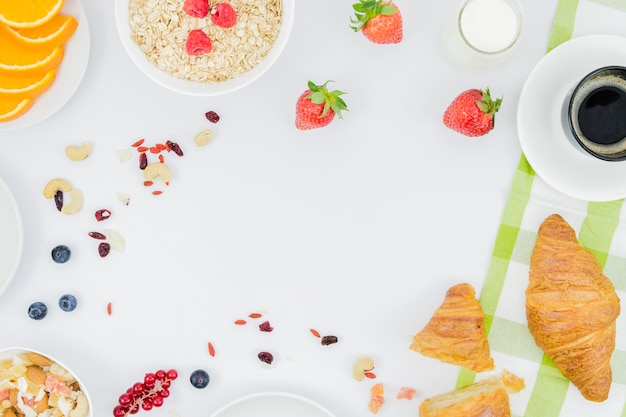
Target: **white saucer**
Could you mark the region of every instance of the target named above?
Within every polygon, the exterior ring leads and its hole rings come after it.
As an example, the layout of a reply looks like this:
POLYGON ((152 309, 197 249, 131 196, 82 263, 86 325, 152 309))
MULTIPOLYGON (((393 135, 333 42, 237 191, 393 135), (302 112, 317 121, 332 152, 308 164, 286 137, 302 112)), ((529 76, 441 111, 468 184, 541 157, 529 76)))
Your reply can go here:
POLYGON ((246 396, 236 400, 226 405, 213 414, 212 417, 304 417, 335 417, 332 413, 320 405, 306 398, 293 394, 281 392, 264 392, 246 396))
POLYGON ((4 181, 0 177, 0 229, 2 232, 2 237, 0 240, 0 295, 9 286, 15 275, 21 260, 23 247, 23 229, 21 216, 12 193, 4 181))
POLYGON ((71 98, 81 83, 87 68, 90 52, 90 35, 88 23, 83 7, 80 0, 66 0, 60 13, 74 16, 79 23, 74 34, 63 47, 64 51, 63 60, 57 70, 56 78, 50 88, 40 96, 36 98, 32 108, 21 116, 13 120, 0 123, 0 131, 24 128, 40 122, 50 117, 62 108, 71 98))
POLYGON ((611 201, 626 197, 626 161, 604 161, 591 156, 578 147, 567 126, 567 101, 571 92, 577 83, 587 74, 597 68, 609 65, 617 65, 626 66, 626 38, 612 35, 590 35, 572 39, 560 45, 545 55, 531 72, 521 92, 517 113, 518 132, 522 149, 530 165, 545 182, 563 193, 578 199, 593 201, 611 201))

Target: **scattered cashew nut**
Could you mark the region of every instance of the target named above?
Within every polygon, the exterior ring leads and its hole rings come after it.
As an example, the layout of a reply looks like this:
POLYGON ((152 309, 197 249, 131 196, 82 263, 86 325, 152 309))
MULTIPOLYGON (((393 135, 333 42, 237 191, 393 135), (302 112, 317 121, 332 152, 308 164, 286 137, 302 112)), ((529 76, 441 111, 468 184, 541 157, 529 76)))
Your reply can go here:
POLYGON ((89 405, 86 396, 82 394, 78 394, 76 401, 76 405, 74 409, 69 412, 69 417, 87 417, 89 410, 89 405))
POLYGON ((60 211, 65 214, 73 214, 77 212, 82 208, 83 202, 83 198, 82 194, 80 190, 74 189, 69 190, 69 196, 71 200, 69 203, 64 203, 60 211))
POLYGON ((201 131, 194 137, 194 141, 197 146, 203 146, 207 144, 213 137, 213 132, 209 129, 208 128, 201 131))
POLYGON ((147 165, 143 171, 144 178, 147 180, 152 180, 158 177, 165 183, 168 183, 171 179, 172 174, 170 169, 165 163, 159 162, 154 162, 147 165))
POLYGON ((361 357, 354 363, 353 368, 353 374, 354 378, 358 381, 363 381, 365 378, 365 372, 370 371, 374 369, 374 360, 369 357, 361 357))
POLYGON ((66 155, 70 160, 75 161, 80 161, 86 158, 90 155, 91 149, 91 142, 85 141, 79 146, 70 145, 66 146, 65 151, 66 155))
POLYGON ((64 192, 69 192, 72 188, 71 184, 67 180, 60 178, 56 178, 49 181, 44 187, 43 194, 46 199, 51 199, 55 196, 56 192, 60 190, 64 192))

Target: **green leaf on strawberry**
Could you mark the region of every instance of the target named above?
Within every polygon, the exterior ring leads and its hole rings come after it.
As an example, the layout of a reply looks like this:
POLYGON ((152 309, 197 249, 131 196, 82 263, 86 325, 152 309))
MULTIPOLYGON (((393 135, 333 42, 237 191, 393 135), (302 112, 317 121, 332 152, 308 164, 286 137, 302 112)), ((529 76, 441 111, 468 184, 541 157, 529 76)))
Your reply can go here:
POLYGON ((397 8, 387 3, 383 3, 383 0, 359 0, 359 2, 352 5, 356 18, 350 18, 352 25, 351 27, 355 32, 360 30, 372 19, 379 15, 390 16, 398 12, 397 8))
POLYGON ((347 93, 339 90, 328 91, 327 84, 334 81, 330 80, 319 86, 310 81, 308 82, 308 86, 312 93, 307 97, 315 104, 323 104, 324 107, 320 117, 324 117, 331 108, 335 112, 340 119, 342 119, 341 111, 348 111, 347 106, 344 100, 340 96, 347 93))

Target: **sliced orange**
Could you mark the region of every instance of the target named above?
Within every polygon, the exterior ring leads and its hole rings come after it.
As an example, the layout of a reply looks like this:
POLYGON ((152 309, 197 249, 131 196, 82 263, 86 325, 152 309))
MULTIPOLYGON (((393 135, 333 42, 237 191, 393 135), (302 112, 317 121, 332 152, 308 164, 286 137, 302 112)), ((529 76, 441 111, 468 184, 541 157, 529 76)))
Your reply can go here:
POLYGON ((2 0, 0 3, 0 21, 10 26, 17 28, 30 28, 42 25, 50 20, 59 13, 64 3, 64 0, 2 0))
POLYGON ((6 35, 0 32, 0 62, 0 72, 14 76, 29 76, 35 74, 43 74, 55 68, 59 65, 63 58, 64 53, 61 47, 38 49, 27 48, 19 45, 6 35))
POLYGON ((0 31, 4 32, 20 45, 33 48, 49 48, 63 45, 69 40, 76 30, 78 26, 78 22, 73 16, 63 15, 56 15, 49 21, 43 25, 32 28, 14 28, 8 25, 0 23, 0 31))
POLYGON ((7 96, 18 98, 30 97, 34 98, 40 95, 44 92, 51 86, 55 79, 56 74, 56 70, 51 70, 41 76, 42 75, 37 75, 25 77, 16 77, 0 73, 0 97, 7 96))
POLYGON ((0 122, 6 122, 15 119, 21 116, 25 113, 31 108, 34 103, 34 99, 30 98, 20 98, 0 97, 0 122))

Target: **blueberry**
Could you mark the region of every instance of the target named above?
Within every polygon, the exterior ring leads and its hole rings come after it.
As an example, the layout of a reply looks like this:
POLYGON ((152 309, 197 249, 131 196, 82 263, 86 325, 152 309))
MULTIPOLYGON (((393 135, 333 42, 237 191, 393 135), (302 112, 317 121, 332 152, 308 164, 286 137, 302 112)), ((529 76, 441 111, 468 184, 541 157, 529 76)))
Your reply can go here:
POLYGON ((67 246, 63 245, 58 245, 52 249, 51 255, 54 262, 59 263, 65 263, 69 260, 71 255, 71 251, 67 246))
POLYGON ((192 373, 190 377, 190 381, 193 386, 200 389, 205 388, 208 384, 210 380, 208 373, 203 370, 199 369, 192 372, 192 373))
POLYGON ((62 295, 59 299, 59 307, 64 311, 69 312, 73 311, 76 307, 77 305, 77 301, 76 297, 70 294, 64 294, 66 295, 62 295))
POLYGON ((28 314, 30 318, 36 320, 40 320, 44 318, 47 314, 47 307, 44 303, 40 302, 34 302, 29 306, 28 310, 28 314))

